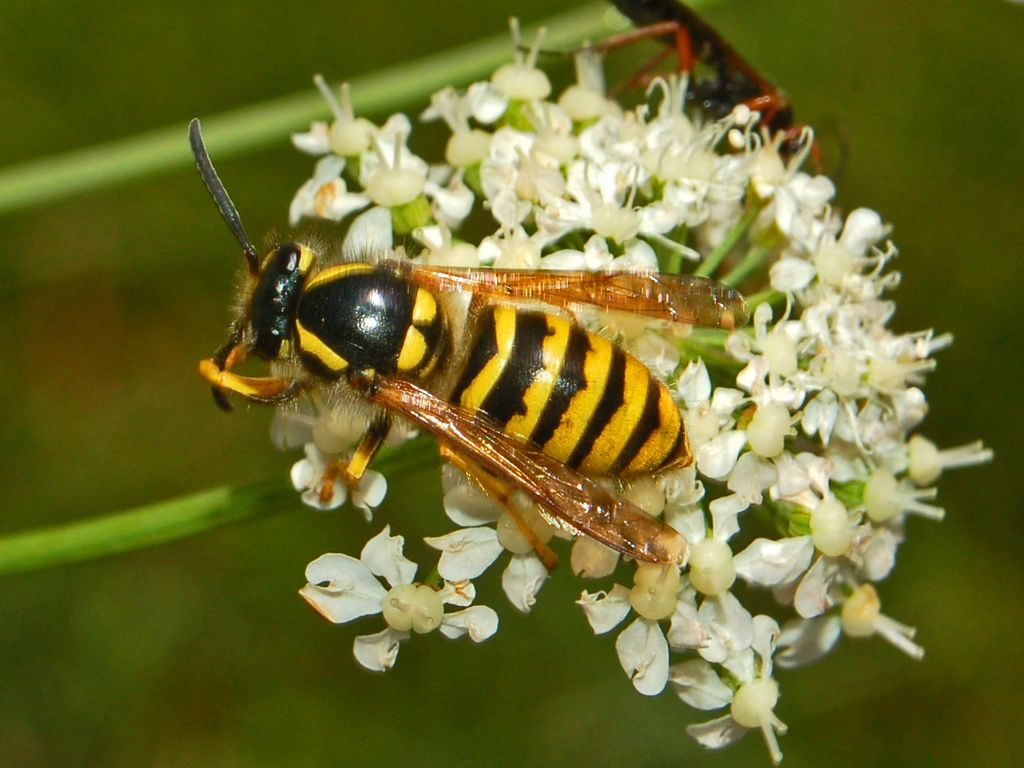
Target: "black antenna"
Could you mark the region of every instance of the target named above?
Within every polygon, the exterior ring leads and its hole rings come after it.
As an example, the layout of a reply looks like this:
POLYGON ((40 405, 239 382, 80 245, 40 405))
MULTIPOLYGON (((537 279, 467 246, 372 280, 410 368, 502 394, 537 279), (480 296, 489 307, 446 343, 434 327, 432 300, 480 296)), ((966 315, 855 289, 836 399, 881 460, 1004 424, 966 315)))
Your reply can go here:
POLYGON ((238 213, 225 187, 221 181, 211 161, 202 136, 199 118, 194 118, 189 124, 189 140, 199 173, 209 193, 225 222, 236 239, 240 243, 251 274, 255 275, 259 273, 258 254, 246 235, 238 213))

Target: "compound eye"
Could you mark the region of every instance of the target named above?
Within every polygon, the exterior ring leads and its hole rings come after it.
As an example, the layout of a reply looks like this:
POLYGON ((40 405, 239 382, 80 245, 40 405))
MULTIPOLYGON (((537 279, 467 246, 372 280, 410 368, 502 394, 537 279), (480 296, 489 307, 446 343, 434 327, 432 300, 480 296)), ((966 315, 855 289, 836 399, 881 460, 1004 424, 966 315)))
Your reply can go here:
POLYGON ((290 337, 293 325, 293 315, 303 285, 302 248, 294 243, 288 243, 275 248, 265 257, 258 281, 252 295, 250 322, 254 337, 253 352, 265 359, 276 359, 280 353, 282 342, 290 337))
POLYGON ((299 269, 301 253, 299 246, 293 243, 288 243, 279 246, 270 254, 264 265, 264 271, 269 270, 275 274, 280 275, 290 275, 299 269))
POLYGON ((300 250, 298 246, 294 244, 287 244, 279 247, 277 256, 279 264, 282 270, 286 270, 289 273, 295 272, 299 268, 300 258, 300 250))

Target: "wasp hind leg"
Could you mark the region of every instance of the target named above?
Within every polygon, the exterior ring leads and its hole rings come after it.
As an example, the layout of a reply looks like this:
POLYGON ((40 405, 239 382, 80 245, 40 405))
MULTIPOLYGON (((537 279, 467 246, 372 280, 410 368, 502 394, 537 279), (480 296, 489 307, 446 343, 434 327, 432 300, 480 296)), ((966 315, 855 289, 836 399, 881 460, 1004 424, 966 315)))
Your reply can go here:
POLYGON ((483 469, 475 462, 466 458, 447 446, 440 444, 441 457, 456 466, 474 480, 484 492, 503 506, 518 530, 530 545, 548 571, 553 571, 557 565, 557 556, 523 517, 512 501, 513 486, 483 469))

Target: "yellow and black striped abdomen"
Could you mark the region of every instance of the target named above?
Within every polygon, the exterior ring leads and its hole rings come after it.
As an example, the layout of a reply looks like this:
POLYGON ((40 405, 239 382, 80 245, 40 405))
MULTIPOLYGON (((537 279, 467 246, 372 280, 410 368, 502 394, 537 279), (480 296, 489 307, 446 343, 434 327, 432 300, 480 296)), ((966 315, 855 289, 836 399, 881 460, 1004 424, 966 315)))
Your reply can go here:
POLYGON ((500 305, 488 307, 481 313, 463 371, 451 395, 451 401, 473 411, 485 413, 511 435, 539 446, 545 453, 588 475, 626 476, 653 472, 668 466, 686 463, 689 458, 681 415, 665 386, 639 361, 609 341, 564 318, 547 313, 500 305))

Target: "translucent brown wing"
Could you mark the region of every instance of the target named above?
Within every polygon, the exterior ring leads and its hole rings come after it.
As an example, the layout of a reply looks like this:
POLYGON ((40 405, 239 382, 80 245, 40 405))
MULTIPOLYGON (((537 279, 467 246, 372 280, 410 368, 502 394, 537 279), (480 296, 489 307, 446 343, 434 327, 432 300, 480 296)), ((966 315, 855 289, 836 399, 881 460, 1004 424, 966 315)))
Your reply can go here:
POLYGON ((695 276, 652 272, 590 272, 543 270, 534 271, 420 266, 410 266, 411 280, 440 291, 465 291, 513 300, 534 300, 571 308, 582 305, 632 313, 641 316, 680 323, 730 329, 740 327, 747 322, 748 312, 742 295, 733 288, 711 280, 695 276))
POLYGON ((576 472, 538 450, 511 437, 487 421, 406 381, 387 377, 378 377, 366 385, 366 395, 378 404, 401 413, 417 423, 453 449, 484 469, 522 491, 569 529, 579 531, 622 553, 641 561, 657 563, 676 563, 685 561, 687 547, 685 539, 677 532, 631 503, 613 495, 593 480, 576 472))

